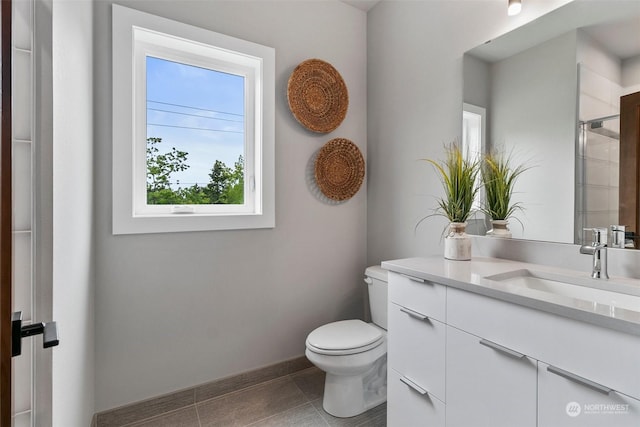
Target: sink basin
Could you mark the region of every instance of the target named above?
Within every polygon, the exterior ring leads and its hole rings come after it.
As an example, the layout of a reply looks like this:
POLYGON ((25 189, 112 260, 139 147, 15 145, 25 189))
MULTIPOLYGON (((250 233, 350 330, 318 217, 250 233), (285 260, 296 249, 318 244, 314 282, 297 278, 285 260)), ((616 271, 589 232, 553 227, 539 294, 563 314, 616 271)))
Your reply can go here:
MULTIPOLYGON (((547 272, 521 269, 485 277, 485 279, 504 283, 509 285, 510 287, 541 292, 577 299, 591 303, 608 305, 612 308, 620 308, 640 312, 640 296, 606 290, 598 287, 593 287, 596 279, 559 275, 547 272)), ((598 286, 607 286, 608 281, 602 281, 598 286)))

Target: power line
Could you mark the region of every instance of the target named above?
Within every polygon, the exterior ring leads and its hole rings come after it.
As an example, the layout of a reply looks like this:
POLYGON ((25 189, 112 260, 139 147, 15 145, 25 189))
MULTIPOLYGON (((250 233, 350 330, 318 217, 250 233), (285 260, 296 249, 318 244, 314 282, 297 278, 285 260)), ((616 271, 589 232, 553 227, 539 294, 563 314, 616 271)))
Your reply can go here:
POLYGON ((239 123, 243 123, 243 120, 235 120, 222 118, 212 117, 202 115, 186 113, 178 112, 174 111, 166 110, 151 108, 147 107, 147 110, 177 114, 196 117, 208 119, 225 121, 239 123))
POLYGON ((204 111, 217 113, 238 116, 243 117, 244 115, 245 114, 240 114, 221 111, 217 110, 207 109, 196 107, 177 104, 165 102, 150 100, 148 98, 147 102, 155 103, 179 107, 192 109, 204 111))
POLYGON ((151 123, 147 123, 148 126, 153 126, 166 127, 177 128, 195 130, 207 131, 218 132, 233 133, 242 134, 245 132, 241 131, 222 130, 218 129, 202 128, 195 127, 181 126, 173 125, 159 124, 151 123))

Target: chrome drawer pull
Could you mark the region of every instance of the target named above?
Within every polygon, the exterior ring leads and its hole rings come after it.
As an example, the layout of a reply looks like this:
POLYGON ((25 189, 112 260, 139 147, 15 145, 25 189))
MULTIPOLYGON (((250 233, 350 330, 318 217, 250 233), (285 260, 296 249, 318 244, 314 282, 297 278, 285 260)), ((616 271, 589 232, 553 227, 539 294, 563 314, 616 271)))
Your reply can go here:
POLYGON ((429 320, 429 317, 420 313, 404 307, 401 307, 400 310, 401 311, 416 319, 424 321, 429 320))
POLYGON ((427 280, 423 279, 408 275, 404 274, 401 274, 402 276, 407 278, 412 281, 419 283, 425 283, 426 281, 427 280))
POLYGON ((524 354, 515 351, 508 348, 482 338, 479 342, 480 344, 488 347, 505 354, 512 357, 517 358, 521 358, 525 356, 524 354))
POLYGON ((567 379, 585 386, 601 393, 608 395, 612 390, 612 389, 589 380, 572 373, 553 366, 547 366, 547 371, 567 379))
POLYGON ((416 384, 416 383, 405 376, 399 378, 401 382, 405 383, 408 386, 412 389, 419 393, 419 394, 424 395, 428 393, 425 389, 416 384))

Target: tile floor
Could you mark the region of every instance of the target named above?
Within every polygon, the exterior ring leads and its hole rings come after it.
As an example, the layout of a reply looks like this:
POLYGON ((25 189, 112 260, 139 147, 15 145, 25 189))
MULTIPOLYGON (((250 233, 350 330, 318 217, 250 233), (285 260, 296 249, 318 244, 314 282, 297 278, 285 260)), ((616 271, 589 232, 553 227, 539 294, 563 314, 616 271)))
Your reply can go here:
POLYGON ((146 420, 126 425, 126 427, 206 427, 215 426, 226 427, 230 426, 239 427, 249 426, 254 427, 329 427, 386 427, 386 403, 355 417, 349 418, 336 418, 325 412, 322 407, 322 399, 324 384, 324 373, 315 367, 312 367, 301 371, 237 391, 233 392, 146 420))

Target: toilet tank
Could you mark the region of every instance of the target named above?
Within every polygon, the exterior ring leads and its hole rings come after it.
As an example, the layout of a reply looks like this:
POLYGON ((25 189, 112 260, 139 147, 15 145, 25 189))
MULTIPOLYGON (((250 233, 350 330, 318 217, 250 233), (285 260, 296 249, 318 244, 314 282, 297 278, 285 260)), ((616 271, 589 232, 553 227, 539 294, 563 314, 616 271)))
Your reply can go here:
POLYGON ((366 269, 365 274, 365 281, 368 285, 368 292, 371 315, 373 323, 387 331, 387 293, 388 271, 378 266, 371 266, 366 269))

